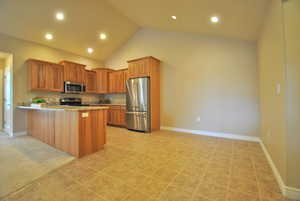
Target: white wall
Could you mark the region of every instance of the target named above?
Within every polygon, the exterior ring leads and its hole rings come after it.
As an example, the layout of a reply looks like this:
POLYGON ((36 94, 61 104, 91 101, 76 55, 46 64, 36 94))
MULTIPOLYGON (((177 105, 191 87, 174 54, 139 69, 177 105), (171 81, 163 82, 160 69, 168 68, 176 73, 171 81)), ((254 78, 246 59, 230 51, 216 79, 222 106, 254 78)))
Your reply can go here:
POLYGON ((256 44, 251 42, 214 37, 204 36, 193 34, 157 31, 148 29, 141 29, 121 48, 110 57, 106 62, 106 66, 114 68, 123 68, 127 67, 127 60, 133 59, 145 56, 154 56, 162 61, 161 70, 161 124, 165 126, 189 129, 195 129, 216 132, 230 133, 239 135, 258 136, 259 132, 258 86, 256 51, 256 44), (201 120, 199 123, 195 121, 200 116, 201 120))

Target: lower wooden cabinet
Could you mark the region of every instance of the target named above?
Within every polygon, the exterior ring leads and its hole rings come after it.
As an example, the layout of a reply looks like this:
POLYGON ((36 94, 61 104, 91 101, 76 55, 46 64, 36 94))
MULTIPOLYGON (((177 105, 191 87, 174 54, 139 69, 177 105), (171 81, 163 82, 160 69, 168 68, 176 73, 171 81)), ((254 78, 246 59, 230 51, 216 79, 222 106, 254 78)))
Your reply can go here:
POLYGON ((28 110, 27 113, 28 134, 31 136, 56 148, 77 157, 81 157, 98 151, 98 150, 102 149, 106 141, 107 110, 108 109, 92 110, 81 111, 83 110, 76 111, 56 110, 58 111, 48 110, 28 110))
POLYGON ((116 105, 112 106, 109 106, 108 115, 108 123, 109 125, 120 126, 126 126, 125 114, 126 108, 125 110, 125 106, 121 106, 116 105))

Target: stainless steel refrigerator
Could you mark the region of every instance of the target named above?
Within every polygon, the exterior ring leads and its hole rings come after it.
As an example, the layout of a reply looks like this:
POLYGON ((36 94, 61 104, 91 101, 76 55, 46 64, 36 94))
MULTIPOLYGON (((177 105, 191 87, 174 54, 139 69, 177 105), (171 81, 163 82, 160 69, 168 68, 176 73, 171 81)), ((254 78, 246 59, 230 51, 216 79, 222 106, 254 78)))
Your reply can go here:
POLYGON ((146 78, 133 78, 126 81, 126 124, 128 129, 140 131, 149 132, 151 129, 151 123, 150 118, 151 120, 150 107, 150 78, 144 77, 146 78))

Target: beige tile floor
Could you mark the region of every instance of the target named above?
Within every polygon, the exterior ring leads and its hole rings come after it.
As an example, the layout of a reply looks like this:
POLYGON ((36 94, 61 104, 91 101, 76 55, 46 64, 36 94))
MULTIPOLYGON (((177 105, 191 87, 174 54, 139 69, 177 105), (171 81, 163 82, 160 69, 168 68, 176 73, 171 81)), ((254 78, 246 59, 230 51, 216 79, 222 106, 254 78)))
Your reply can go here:
POLYGON ((132 132, 122 129, 108 127, 107 144, 103 150, 84 158, 75 160, 28 185, 5 199, 5 201, 287 201, 282 196, 266 159, 258 143, 247 142, 165 131, 160 131, 150 135, 132 132))
POLYGON ((63 165, 69 162, 75 158, 63 152, 57 150, 39 141, 27 136, 22 137, 10 138, 4 134, 0 134, 0 198, 5 196, 12 192, 13 192, 27 184, 48 173, 54 169, 63 165))

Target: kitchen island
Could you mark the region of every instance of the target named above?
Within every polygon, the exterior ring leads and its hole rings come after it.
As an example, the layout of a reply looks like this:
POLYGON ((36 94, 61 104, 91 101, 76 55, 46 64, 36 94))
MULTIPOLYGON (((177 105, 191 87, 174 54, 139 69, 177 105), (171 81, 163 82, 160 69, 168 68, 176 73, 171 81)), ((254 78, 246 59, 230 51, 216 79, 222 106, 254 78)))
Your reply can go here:
POLYGON ((107 113, 108 107, 96 106, 63 106, 57 105, 55 106, 47 106, 38 108, 29 106, 18 106, 18 109, 27 110, 27 131, 29 135, 50 145, 58 149, 77 157, 81 157, 98 151, 103 148, 106 141, 106 135, 107 113))

